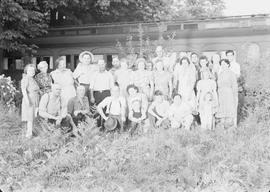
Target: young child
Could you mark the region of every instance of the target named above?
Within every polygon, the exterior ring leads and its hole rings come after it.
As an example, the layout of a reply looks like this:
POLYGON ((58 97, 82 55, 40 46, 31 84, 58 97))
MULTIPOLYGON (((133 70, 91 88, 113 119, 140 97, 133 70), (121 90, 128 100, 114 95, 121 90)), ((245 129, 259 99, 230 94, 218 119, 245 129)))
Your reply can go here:
POLYGON ((136 100, 132 101, 131 105, 129 109, 130 109, 129 114, 129 120, 131 121, 130 128, 130 134, 133 135, 134 135, 135 132, 142 123, 145 118, 146 118, 146 114, 142 109, 142 104, 141 100, 136 100))
POLYGON ((213 94, 211 92, 207 92, 204 96, 202 101, 201 102, 199 106, 199 111, 201 122, 201 126, 202 130, 213 130, 215 126, 215 121, 214 114, 215 114, 217 109, 216 104, 213 98, 213 94))

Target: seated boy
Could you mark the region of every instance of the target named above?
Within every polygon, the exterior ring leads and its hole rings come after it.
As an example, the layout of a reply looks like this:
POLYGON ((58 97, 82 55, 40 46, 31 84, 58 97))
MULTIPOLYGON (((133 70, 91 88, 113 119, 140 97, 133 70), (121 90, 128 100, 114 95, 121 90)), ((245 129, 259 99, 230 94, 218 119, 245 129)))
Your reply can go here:
POLYGON ((168 101, 166 100, 165 100, 164 96, 161 91, 157 90, 159 91, 155 91, 154 97, 154 101, 150 106, 148 110, 148 115, 151 127, 156 128, 160 126, 163 121, 167 118, 167 112, 169 108, 170 105, 168 101))

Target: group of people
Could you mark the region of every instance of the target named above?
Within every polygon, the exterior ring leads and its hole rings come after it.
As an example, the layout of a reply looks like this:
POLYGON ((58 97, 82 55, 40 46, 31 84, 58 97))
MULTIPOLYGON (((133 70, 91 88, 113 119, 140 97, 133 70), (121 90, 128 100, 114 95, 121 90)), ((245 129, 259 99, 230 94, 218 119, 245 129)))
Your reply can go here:
POLYGON ((174 53, 166 54, 162 46, 157 46, 156 51, 156 57, 151 59, 139 58, 134 62, 125 57, 113 59, 113 68, 107 69, 105 60, 100 59, 94 64, 94 55, 88 51, 82 52, 79 56, 79 62, 74 72, 67 68, 65 58, 60 56, 55 62, 56 69, 48 74, 48 64, 42 60, 37 66, 39 73, 35 75, 36 66, 32 64, 26 65, 21 83, 21 87, 23 95, 22 108, 22 120, 27 122, 26 138, 32 137, 34 119, 38 116, 53 124, 60 127, 63 132, 70 133, 77 135, 79 131, 77 127, 80 122, 95 118, 101 131, 129 131, 131 135, 135 134, 139 128, 148 123, 150 128, 182 128, 190 130, 193 123, 200 125, 202 130, 213 130, 218 118, 223 125, 237 126, 238 90, 237 80, 240 75, 240 66, 235 60, 234 51, 230 50, 226 51, 226 58, 221 58, 220 54, 213 54, 211 58, 193 53, 189 56, 174 53), (92 109, 96 109, 96 116, 92 109))

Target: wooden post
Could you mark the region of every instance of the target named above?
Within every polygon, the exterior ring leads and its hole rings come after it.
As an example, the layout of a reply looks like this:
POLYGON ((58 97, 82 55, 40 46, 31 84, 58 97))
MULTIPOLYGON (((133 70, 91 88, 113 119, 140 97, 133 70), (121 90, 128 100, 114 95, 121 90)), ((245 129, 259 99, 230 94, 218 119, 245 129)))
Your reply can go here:
POLYGON ((4 66, 4 51, 1 47, 0 50, 0 74, 4 73, 3 72, 4 66))
MULTIPOLYGON (((4 50, 1 46, 3 45, 1 45, 2 43, 0 40, 0 74, 4 73, 3 72, 4 64, 4 50)), ((1 23, 0 24, 0 35, 3 31, 3 29, 1 23)))

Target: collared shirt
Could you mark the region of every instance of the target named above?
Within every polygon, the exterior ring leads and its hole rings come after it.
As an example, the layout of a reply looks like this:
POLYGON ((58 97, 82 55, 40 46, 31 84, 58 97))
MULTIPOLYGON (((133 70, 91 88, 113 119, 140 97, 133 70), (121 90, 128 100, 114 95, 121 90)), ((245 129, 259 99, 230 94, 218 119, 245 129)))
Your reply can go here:
POLYGON ((61 115, 61 100, 60 96, 58 97, 54 97, 51 92, 50 93, 44 94, 41 98, 39 105, 39 111, 47 112, 49 114, 54 116, 58 116, 61 115))
POLYGON ((85 65, 81 63, 79 63, 73 73, 73 75, 74 79, 78 79, 79 83, 86 84, 90 84, 91 78, 92 77, 94 73, 98 71, 98 67, 97 66, 93 64, 87 65, 85 65))
POLYGON ((239 78, 241 73, 240 70, 240 64, 235 61, 234 61, 230 63, 230 67, 229 67, 234 74, 235 74, 237 78, 239 78))
POLYGON ((112 115, 125 115, 126 107, 126 101, 124 97, 120 96, 119 98, 115 98, 111 96, 107 97, 99 104, 99 107, 104 108, 106 107, 106 112, 112 115))
POLYGON ((93 77, 92 81, 90 83, 90 89, 93 89, 95 91, 100 91, 109 90, 113 87, 114 83, 114 79, 112 74, 110 72, 106 71, 102 72, 96 72, 93 77))
POLYGON ((81 101, 76 95, 75 97, 71 98, 68 103, 67 108, 69 114, 73 115, 75 111, 80 110, 85 110, 90 111, 88 98, 85 96, 84 96, 81 101))

